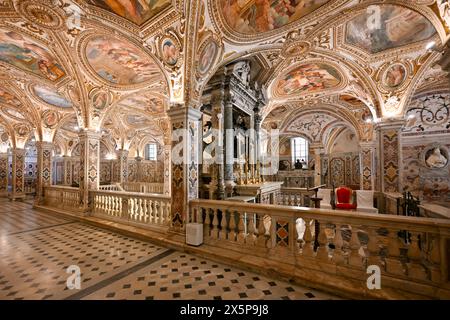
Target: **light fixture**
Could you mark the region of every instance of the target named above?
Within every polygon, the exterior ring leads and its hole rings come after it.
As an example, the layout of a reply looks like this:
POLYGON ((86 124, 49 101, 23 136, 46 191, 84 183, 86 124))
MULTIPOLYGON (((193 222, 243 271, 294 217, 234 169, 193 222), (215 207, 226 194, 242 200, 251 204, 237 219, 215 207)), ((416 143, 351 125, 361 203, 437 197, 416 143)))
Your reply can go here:
POLYGON ((410 120, 416 117, 414 114, 410 114, 408 117, 409 121, 410 120))
POLYGON ((426 46, 426 50, 431 50, 436 44, 436 42, 434 41, 429 42, 426 46))

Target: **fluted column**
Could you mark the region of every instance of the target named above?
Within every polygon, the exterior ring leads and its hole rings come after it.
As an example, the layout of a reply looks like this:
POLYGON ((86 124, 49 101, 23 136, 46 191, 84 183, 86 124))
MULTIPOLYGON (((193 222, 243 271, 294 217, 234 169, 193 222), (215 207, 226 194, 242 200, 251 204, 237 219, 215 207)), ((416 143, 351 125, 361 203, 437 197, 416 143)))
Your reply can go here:
POLYGON ((375 142, 360 142, 360 170, 361 174, 360 187, 363 190, 375 190, 375 180, 376 176, 375 169, 375 160, 376 146, 375 142))
POLYGON ((0 196, 6 196, 8 193, 8 174, 9 168, 8 153, 4 152, 6 153, 0 153, 0 196))
POLYGON ((53 144, 50 142, 43 142, 40 141, 36 142, 37 154, 37 177, 36 200, 39 204, 44 196, 44 188, 50 186, 52 183, 52 154, 53 144))
POLYGON ((25 157, 25 149, 13 148, 12 151, 12 184, 10 197, 12 200, 21 199, 25 198, 24 181, 25 157))
POLYGON ((184 229, 187 217, 189 200, 198 198, 199 176, 200 176, 199 167, 199 133, 200 127, 199 120, 202 114, 199 110, 189 107, 185 107, 181 105, 175 105, 168 111, 171 122, 172 138, 172 170, 171 174, 172 182, 171 225, 174 230, 180 231, 184 229))
POLYGON ((86 212, 89 207, 89 190, 98 190, 100 183, 100 142, 101 134, 95 131, 88 130, 81 132, 79 136, 80 140, 80 164, 79 181, 81 196, 81 209, 86 212))

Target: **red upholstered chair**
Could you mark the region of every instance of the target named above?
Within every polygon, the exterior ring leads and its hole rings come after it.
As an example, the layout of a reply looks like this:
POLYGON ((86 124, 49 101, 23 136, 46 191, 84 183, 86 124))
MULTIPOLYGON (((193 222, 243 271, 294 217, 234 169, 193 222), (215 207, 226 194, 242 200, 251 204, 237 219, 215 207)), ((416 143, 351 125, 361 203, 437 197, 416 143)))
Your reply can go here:
POLYGON ((344 187, 339 187, 336 191, 336 208, 339 209, 349 210, 358 208, 356 203, 352 203, 353 201, 352 197, 353 193, 353 192, 350 188, 344 187))

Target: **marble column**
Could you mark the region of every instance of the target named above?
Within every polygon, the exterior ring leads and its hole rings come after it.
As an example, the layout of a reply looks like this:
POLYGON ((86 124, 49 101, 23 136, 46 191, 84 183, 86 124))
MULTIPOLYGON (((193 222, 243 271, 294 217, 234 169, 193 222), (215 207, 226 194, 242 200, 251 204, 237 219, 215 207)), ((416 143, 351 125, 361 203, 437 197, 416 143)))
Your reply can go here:
POLYGON ((231 102, 226 102, 224 109, 224 119, 225 151, 224 178, 227 193, 230 193, 235 185, 233 170, 234 160, 234 137, 233 114, 233 106, 231 102))
POLYGON ((170 145, 164 145, 163 153, 164 157, 164 172, 163 176, 164 182, 163 191, 164 195, 170 195, 171 193, 171 154, 172 146, 170 145))
POLYGON ((375 142, 360 142, 360 170, 361 174, 360 187, 363 190, 375 190, 376 172, 375 173, 376 168, 375 164, 376 144, 375 142))
POLYGON ((117 159, 115 164, 116 168, 113 168, 112 173, 114 175, 118 173, 117 179, 112 178, 112 181, 118 182, 122 184, 123 183, 128 181, 128 158, 129 152, 130 151, 121 149, 122 150, 117 150, 117 159))
POLYGON ((63 184, 69 186, 73 185, 72 184, 72 175, 73 177, 72 168, 72 162, 71 157, 67 156, 63 156, 63 184))
POLYGON ((100 144, 101 134, 92 130, 88 130, 80 133, 79 137, 80 141, 80 161, 79 180, 81 200, 81 208, 86 213, 89 209, 89 190, 98 190, 100 183, 100 144))
POLYGON ((202 114, 199 110, 189 107, 185 107, 181 105, 175 105, 168 112, 170 118, 172 134, 172 154, 171 177, 172 181, 171 190, 172 190, 171 197, 171 228, 176 231, 182 231, 184 229, 189 208, 188 209, 189 200, 198 198, 199 179, 200 175, 199 168, 199 154, 200 150, 198 141, 201 127, 199 120, 202 114))
POLYGON ((10 198, 11 200, 21 199, 25 198, 25 190, 24 181, 25 173, 24 175, 25 165, 25 149, 14 148, 12 151, 12 184, 10 198))
POLYGON ((52 183, 52 154, 53 144, 50 142, 43 142, 40 141, 36 142, 37 154, 37 176, 36 199, 37 203, 40 203, 44 196, 44 188, 50 186, 52 183))
POLYGON ((379 179, 379 185, 382 192, 402 192, 401 181, 402 162, 401 149, 401 130, 405 121, 401 120, 399 121, 386 121, 377 124, 376 129, 378 137, 379 149, 379 166, 380 170, 379 179))
POLYGON ((7 196, 8 192, 8 186, 9 160, 8 153, 0 153, 0 196, 7 196))

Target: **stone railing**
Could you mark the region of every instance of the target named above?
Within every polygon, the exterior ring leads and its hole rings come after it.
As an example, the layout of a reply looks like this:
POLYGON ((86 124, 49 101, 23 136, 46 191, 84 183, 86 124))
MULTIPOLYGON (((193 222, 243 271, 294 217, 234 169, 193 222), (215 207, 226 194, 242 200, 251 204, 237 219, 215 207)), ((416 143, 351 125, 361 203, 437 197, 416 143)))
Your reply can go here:
POLYGON ((305 188, 292 188, 282 187, 278 196, 278 204, 288 206, 297 206, 310 207, 310 198, 314 193, 311 191, 309 191, 305 188))
POLYGON ((231 255, 230 250, 235 251, 248 262, 259 258, 267 269, 272 269, 315 287, 346 292, 352 296, 374 298, 450 298, 449 268, 450 224, 448 220, 359 213, 308 208, 253 204, 208 200, 191 200, 188 221, 203 224, 204 230, 204 242, 209 246, 217 247, 216 254, 231 255), (381 271, 381 290, 370 290, 367 285, 370 274, 375 269, 381 271))
POLYGON ((157 183, 135 182, 124 182, 126 183, 122 183, 122 186, 125 191, 130 192, 152 193, 163 194, 164 187, 164 183, 157 183))
POLYGON ((109 185, 101 185, 99 188, 99 190, 104 191, 123 191, 123 189, 118 185, 113 184, 109 185))
POLYGON ((63 186, 51 186, 44 188, 44 205, 49 207, 66 209, 72 211, 78 211, 80 208, 80 192, 78 188, 69 187, 63 186))
POLYGON ((164 231, 170 226, 171 216, 170 210, 171 202, 171 197, 155 194, 148 194, 124 192, 104 191, 90 191, 91 202, 91 206, 90 210, 93 215, 122 223, 142 226, 147 227, 157 228, 164 231))

